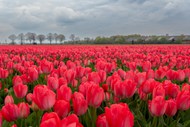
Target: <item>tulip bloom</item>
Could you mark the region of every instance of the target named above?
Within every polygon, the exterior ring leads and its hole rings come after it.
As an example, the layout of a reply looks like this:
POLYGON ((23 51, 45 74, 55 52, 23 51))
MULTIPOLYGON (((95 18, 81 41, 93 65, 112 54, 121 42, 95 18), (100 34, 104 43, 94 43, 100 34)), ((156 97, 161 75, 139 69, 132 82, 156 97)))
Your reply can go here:
POLYGON ((183 91, 179 93, 176 98, 177 108, 181 110, 188 110, 190 107, 190 92, 188 91, 183 91))
POLYGON ((53 90, 57 90, 59 87, 59 82, 57 78, 53 77, 48 77, 47 84, 48 87, 53 90))
POLYGON ((69 126, 74 127, 83 127, 83 126, 79 121, 78 117, 74 114, 71 114, 71 115, 65 118, 61 121, 61 123, 60 127, 71 127, 69 126))
POLYGON ((14 104, 9 104, 11 103, 8 104, 4 106, 3 105, 1 112, 3 117, 6 121, 11 122, 17 120, 19 117, 20 112, 18 106, 14 104))
POLYGON ((12 96, 11 95, 7 95, 4 100, 4 103, 5 105, 9 103, 14 104, 14 100, 12 96))
MULTIPOLYGON (((97 84, 99 84, 101 81, 101 79, 98 73, 99 72, 92 72, 88 74, 88 81, 92 81, 97 84)), ((104 78, 103 76, 102 78, 104 78)))
POLYGON ((96 121, 96 127, 109 127, 108 124, 107 120, 106 119, 105 113, 100 115, 99 115, 96 121))
POLYGON ((20 109, 20 113, 19 117, 22 118, 27 118, 30 113, 30 109, 28 104, 23 102, 21 103, 18 104, 19 111, 20 109))
POLYGON ((66 85, 62 85, 58 90, 57 88, 57 99, 60 100, 65 100, 69 102, 71 98, 72 94, 72 93, 71 89, 67 86, 66 85))
MULTIPOLYGON (((133 127, 134 123, 134 117, 132 113, 130 111, 127 105, 128 104, 122 103, 118 104, 112 104, 109 109, 107 106, 105 109, 105 114, 108 125, 108 127, 133 127)), ((104 124, 106 124, 105 122, 104 120, 104 124)))
POLYGON ((55 103, 54 107, 54 111, 57 113, 60 118, 63 118, 67 116, 70 111, 70 103, 64 100, 57 100, 55 103))
POLYGON ((38 79, 38 75, 39 75, 37 70, 35 69, 37 68, 31 67, 28 69, 28 74, 31 81, 34 81, 38 79))
POLYGON ((99 87, 101 86, 95 85, 91 85, 87 90, 86 97, 88 104, 89 105, 94 107, 97 108, 99 107, 104 99, 104 92, 103 88, 99 87))
POLYGON ((165 90, 162 84, 158 84, 158 85, 154 87, 153 92, 153 98, 158 97, 156 96, 161 96, 165 97, 165 90))
POLYGON ((45 113, 42 118, 40 125, 40 127, 59 127, 61 121, 60 120, 59 115, 58 117, 57 113, 53 112, 49 113, 45 113))
POLYGON ((50 62, 44 59, 45 60, 42 60, 40 64, 40 68, 42 71, 42 72, 47 74, 51 72, 53 69, 53 63, 50 62))
POLYGON ((51 90, 46 87, 48 86, 42 85, 38 85, 34 87, 32 99, 37 106, 42 110, 47 110, 51 108, 52 108, 55 103, 56 98, 56 94, 51 90))
POLYGON ((13 86, 15 86, 19 84, 23 84, 22 78, 19 76, 14 76, 12 82, 13 82, 13 86))
POLYGON ((75 92, 73 95, 72 99, 74 112, 76 114, 79 116, 85 114, 86 110, 87 112, 88 106, 87 101, 85 99, 83 95, 84 94, 78 93, 80 92, 75 92))
POLYGON ((175 100, 171 99, 166 101, 167 105, 166 112, 164 113, 168 116, 174 116, 176 114, 177 110, 177 105, 175 100))
POLYGON ((150 113, 154 116, 160 116, 164 115, 165 111, 166 111, 167 105, 166 101, 165 101, 163 96, 157 96, 155 97, 154 97, 152 101, 149 101, 149 109, 150 113))
POLYGON ((13 87, 13 88, 15 95, 17 98, 21 98, 25 97, 28 91, 28 86, 26 85, 20 84, 13 87))

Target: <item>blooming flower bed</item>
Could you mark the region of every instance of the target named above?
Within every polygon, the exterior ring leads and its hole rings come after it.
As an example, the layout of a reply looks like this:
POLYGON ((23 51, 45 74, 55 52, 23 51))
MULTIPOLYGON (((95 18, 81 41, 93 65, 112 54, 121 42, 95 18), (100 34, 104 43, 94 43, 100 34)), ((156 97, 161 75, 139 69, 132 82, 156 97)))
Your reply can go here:
POLYGON ((0 127, 26 127, 30 126, 35 127, 134 127, 173 127, 177 126, 182 127, 190 127, 190 46, 186 45, 154 45, 144 46, 140 45, 128 46, 121 45, 113 46, 109 45, 91 46, 47 46, 0 46, 0 127))

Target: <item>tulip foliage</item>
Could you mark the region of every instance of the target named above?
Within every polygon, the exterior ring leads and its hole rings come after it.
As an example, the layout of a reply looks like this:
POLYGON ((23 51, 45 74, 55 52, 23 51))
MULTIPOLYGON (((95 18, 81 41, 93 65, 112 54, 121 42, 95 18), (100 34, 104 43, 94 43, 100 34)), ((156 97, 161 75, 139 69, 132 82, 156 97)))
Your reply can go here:
POLYGON ((129 46, 119 45, 115 46, 109 45, 90 46, 86 45, 82 46, 47 46, 0 46, 0 127, 26 127, 30 126, 35 127, 190 127, 190 83, 190 46, 172 45, 157 45, 145 46, 139 45, 129 46))

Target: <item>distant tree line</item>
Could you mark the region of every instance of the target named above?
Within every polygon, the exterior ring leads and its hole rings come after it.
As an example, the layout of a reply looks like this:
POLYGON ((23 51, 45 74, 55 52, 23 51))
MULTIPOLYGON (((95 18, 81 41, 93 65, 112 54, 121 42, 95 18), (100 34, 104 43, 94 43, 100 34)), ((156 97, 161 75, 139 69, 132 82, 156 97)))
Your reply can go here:
POLYGON ((73 36, 75 35, 70 36, 71 41, 64 42, 66 43, 64 44, 179 44, 183 43, 183 41, 185 37, 184 35, 174 36, 167 36, 169 35, 161 36, 144 36, 137 34, 131 34, 133 35, 122 36, 124 35, 119 35, 108 37, 103 37, 99 36, 94 39, 90 39, 89 37, 85 37, 84 39, 80 40, 80 38, 73 36))
MULTIPOLYGON (((18 35, 13 34, 8 37, 11 41, 11 44, 15 44, 15 42, 17 39, 19 43, 20 41, 20 44, 24 44, 27 42, 29 42, 29 44, 37 44, 37 40, 39 43, 40 44, 44 44, 45 40, 49 41, 49 44, 53 44, 51 43, 54 42, 54 44, 63 44, 62 42, 64 41, 64 44, 179 44, 184 43, 184 39, 187 38, 185 35, 173 36, 166 35, 160 36, 155 36, 157 35, 151 36, 143 36, 138 34, 134 34, 125 36, 123 35, 119 35, 107 37, 103 37, 99 36, 94 39, 89 37, 85 37, 84 39, 80 39, 80 37, 76 36, 74 35, 76 34, 71 34, 69 38, 71 40, 63 41, 65 40, 65 36, 63 34, 51 33, 47 34, 47 35, 31 33, 30 32, 26 34, 21 33, 18 35)), ((189 35, 187 40, 190 42, 190 37, 189 35)))
POLYGON ((38 34, 29 32, 25 34, 21 33, 17 35, 13 34, 8 37, 8 39, 12 40, 11 41, 11 44, 15 44, 17 39, 18 41, 21 45, 27 43, 25 42, 29 42, 29 44, 37 44, 37 40, 40 44, 44 44, 42 43, 46 40, 49 41, 49 42, 51 45, 54 40, 57 45, 58 42, 61 43, 65 40, 65 36, 62 34, 53 33, 49 33, 46 35, 42 34, 38 34))

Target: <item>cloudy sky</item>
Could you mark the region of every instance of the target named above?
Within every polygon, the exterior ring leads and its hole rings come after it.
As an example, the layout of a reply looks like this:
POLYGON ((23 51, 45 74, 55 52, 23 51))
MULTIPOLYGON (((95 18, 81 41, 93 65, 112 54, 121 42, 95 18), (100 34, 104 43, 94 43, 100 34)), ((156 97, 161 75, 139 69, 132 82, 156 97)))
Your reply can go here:
POLYGON ((68 38, 71 33, 75 34, 77 36, 84 37, 88 36, 92 37, 99 36, 106 36, 122 34, 123 35, 136 33, 145 35, 162 34, 168 34, 172 35, 179 34, 190 34, 190 0, 40 0, 36 1, 28 0, 0 0, 0 40, 5 39, 8 35, 21 33, 32 32, 46 34, 50 32, 55 33, 63 33, 68 38))

